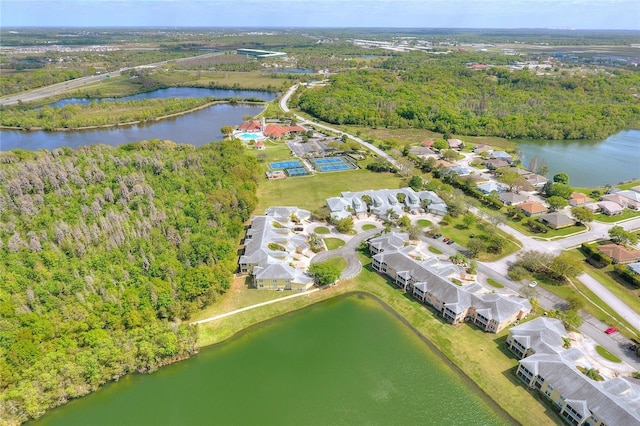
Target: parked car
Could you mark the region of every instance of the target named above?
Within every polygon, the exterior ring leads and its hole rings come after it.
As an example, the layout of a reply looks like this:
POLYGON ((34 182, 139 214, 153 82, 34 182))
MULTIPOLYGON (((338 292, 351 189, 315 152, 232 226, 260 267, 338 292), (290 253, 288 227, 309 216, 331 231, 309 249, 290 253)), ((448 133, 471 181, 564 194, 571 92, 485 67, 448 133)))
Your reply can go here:
POLYGON ((433 237, 434 239, 438 239, 442 237, 442 235, 438 233, 439 234, 435 234, 433 237))
POLYGON ((532 288, 537 286, 537 282, 535 281, 531 281, 528 285, 529 287, 533 287, 532 288))
POLYGON ((605 330, 606 335, 607 334, 612 334, 616 332, 617 332, 617 328, 615 327, 610 327, 605 330))
POLYGON ((451 239, 450 239, 445 243, 449 245, 455 244, 454 243, 455 241, 451 239))
POLYGON ((444 237, 443 240, 443 242, 448 243, 446 242, 450 241, 450 238, 446 237, 444 237))

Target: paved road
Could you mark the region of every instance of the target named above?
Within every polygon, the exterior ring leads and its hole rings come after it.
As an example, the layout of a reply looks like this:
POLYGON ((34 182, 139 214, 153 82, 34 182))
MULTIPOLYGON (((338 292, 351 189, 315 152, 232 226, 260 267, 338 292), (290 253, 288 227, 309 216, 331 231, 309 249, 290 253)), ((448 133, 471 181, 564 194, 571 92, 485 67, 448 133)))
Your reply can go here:
POLYGON ((170 63, 178 63, 182 61, 190 60, 196 58, 203 58, 221 55, 225 52, 215 52, 188 58, 184 58, 168 61, 162 61, 157 63, 121 69, 107 72, 103 74, 79 78, 37 89, 24 93, 7 96, 0 98, 0 105, 10 105, 22 102, 27 102, 56 95, 73 89, 77 89, 83 86, 107 79, 107 75, 114 77, 138 68, 158 67, 170 63))
POLYGON ((337 249, 323 252, 317 254, 311 259, 311 263, 320 262, 335 257, 344 257, 347 261, 347 267, 343 271, 340 278, 342 280, 353 278, 362 270, 362 265, 357 255, 357 250, 362 242, 382 231, 379 229, 371 229, 369 230, 363 231, 354 236, 343 246, 337 249))
MULTIPOLYGON (((347 133, 335 128, 313 121, 307 119, 294 113, 294 116, 299 123, 302 124, 312 125, 338 134, 345 134, 348 138, 352 139, 370 150, 396 167, 401 169, 401 165, 391 156, 382 150, 370 143, 356 136, 347 133)), ((280 108, 286 113, 291 112, 287 105, 288 100, 293 93, 298 89, 299 83, 290 88, 280 100, 280 108)))

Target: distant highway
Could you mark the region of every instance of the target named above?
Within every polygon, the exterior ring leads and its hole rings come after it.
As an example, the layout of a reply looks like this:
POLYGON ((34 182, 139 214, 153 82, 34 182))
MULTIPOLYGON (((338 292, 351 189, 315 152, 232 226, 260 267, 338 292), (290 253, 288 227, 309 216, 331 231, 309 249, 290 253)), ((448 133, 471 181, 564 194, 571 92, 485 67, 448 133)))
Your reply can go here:
POLYGON ((178 63, 182 61, 189 60, 196 58, 203 58, 221 55, 225 52, 216 52, 192 57, 160 62, 132 67, 124 68, 118 70, 107 72, 103 74, 84 77, 63 82, 22 93, 3 97, 0 98, 0 105, 4 106, 16 104, 20 102, 24 103, 48 97, 79 88, 83 86, 107 79, 107 76, 114 77, 130 72, 130 70, 156 67, 172 63, 178 63))

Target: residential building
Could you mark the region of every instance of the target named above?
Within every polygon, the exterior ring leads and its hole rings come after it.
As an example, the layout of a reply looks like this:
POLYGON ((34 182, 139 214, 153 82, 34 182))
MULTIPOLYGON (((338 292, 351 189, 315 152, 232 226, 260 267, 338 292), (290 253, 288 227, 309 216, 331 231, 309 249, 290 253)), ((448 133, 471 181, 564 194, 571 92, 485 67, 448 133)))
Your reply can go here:
POLYGON ((574 225, 575 221, 563 213, 559 212, 552 212, 550 213, 544 214, 539 217, 539 221, 549 227, 553 229, 558 229, 574 225))
POLYGON ((529 217, 548 212, 548 208, 544 205, 533 200, 528 200, 524 202, 517 205, 525 215, 529 217))
POLYGON ((543 186, 548 182, 547 178, 541 175, 533 173, 532 173, 525 175, 525 179, 532 187, 537 188, 539 188, 543 186))
POLYGON ((571 425, 589 425, 594 426, 631 425, 640 424, 640 384, 619 377, 603 381, 594 381, 581 372, 592 367, 578 348, 571 348, 557 353, 537 353, 520 360, 516 375, 529 387, 536 390, 554 405, 563 419, 571 425))
POLYGON ((511 164, 506 161, 499 159, 491 159, 483 162, 483 165, 488 168, 486 169, 492 170, 496 170, 505 167, 507 167, 511 164))
POLYGON ((490 154, 490 158, 500 160, 502 160, 508 163, 508 164, 512 164, 515 160, 512 155, 503 151, 492 151, 490 154))
MULTIPOLYGON (((634 209, 640 209, 640 201, 636 201, 632 198, 628 198, 627 196, 622 195, 623 191, 619 191, 619 192, 607 194, 601 197, 601 201, 607 201, 616 203, 624 208, 628 207, 634 209)), ((635 191, 627 191, 626 194, 635 194, 635 191)))
POLYGON ((539 317, 532 320, 516 326, 510 329, 506 342, 507 348, 517 355, 519 360, 535 353, 558 353, 564 350, 565 340, 569 338, 561 320, 545 317, 539 317))
POLYGON ((266 210, 266 215, 254 217, 245 237, 243 254, 240 256, 239 265, 240 272, 251 275, 253 284, 257 289, 298 290, 305 290, 313 286, 314 282, 313 278, 305 272, 307 266, 305 262, 300 262, 309 248, 305 235, 300 232, 301 224, 309 220, 310 212, 294 207, 273 207, 266 210))
POLYGON ((464 143, 462 140, 458 139, 448 139, 447 141, 450 149, 453 149, 458 150, 464 147, 464 143))
POLYGON ((486 183, 480 184, 477 185, 477 189, 481 192, 486 195, 493 193, 491 192, 501 193, 506 191, 506 188, 495 182, 491 181, 486 183))
POLYGON ((604 245, 597 246, 597 249, 602 253, 612 258, 615 263, 625 264, 629 263, 640 262, 640 250, 630 250, 623 246, 615 244, 606 244, 604 245))
POLYGON ((400 216, 405 212, 415 212, 426 211, 439 215, 445 215, 447 210, 445 202, 432 191, 423 191, 417 192, 409 187, 397 189, 368 190, 357 192, 342 192, 340 197, 331 197, 326 200, 331 216, 339 219, 353 215, 360 216, 365 216, 370 213, 381 218, 388 218, 389 214, 400 216), (369 206, 364 200, 370 200, 369 206))
POLYGON ((593 202, 593 199, 592 199, 585 194, 578 192, 573 192, 569 200, 569 204, 572 206, 580 206, 593 202))
POLYGON ((461 284, 464 273, 455 265, 448 263, 442 263, 435 258, 423 255, 419 256, 412 255, 417 247, 409 243, 408 236, 401 234, 392 234, 370 239, 369 245, 372 255, 372 266, 375 270, 392 278, 395 284, 421 302, 432 306, 447 321, 454 324, 469 320, 485 331, 496 333, 516 321, 526 317, 533 307, 527 299, 483 292, 483 288, 477 283, 461 284))
POLYGON ((612 201, 601 201, 596 204, 601 212, 609 216, 621 214, 624 210, 624 207, 617 203, 612 201))
POLYGON ((488 145, 484 144, 480 144, 473 147, 473 152, 477 153, 486 152, 490 152, 492 151, 492 147, 488 145))
POLYGON ((528 200, 528 196, 512 192, 507 192, 499 194, 499 199, 506 205, 517 205, 525 202, 528 200))
POLYGON ((640 193, 633 190, 622 190, 615 193, 617 195, 626 199, 627 207, 638 210, 640 207, 640 193))

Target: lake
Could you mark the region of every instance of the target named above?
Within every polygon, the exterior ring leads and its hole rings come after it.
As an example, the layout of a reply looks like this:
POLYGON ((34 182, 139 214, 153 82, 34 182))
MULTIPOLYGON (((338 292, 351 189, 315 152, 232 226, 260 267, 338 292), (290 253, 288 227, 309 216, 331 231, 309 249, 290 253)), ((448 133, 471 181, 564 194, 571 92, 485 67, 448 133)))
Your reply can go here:
POLYGON ((118 98, 93 99, 89 98, 74 98, 64 99, 48 105, 52 107, 61 107, 68 104, 89 104, 93 102, 104 101, 106 102, 116 100, 126 101, 131 100, 154 99, 177 98, 193 98, 210 97, 223 98, 260 99, 266 101, 271 101, 277 97, 277 93, 261 91, 245 90, 212 89, 204 88, 179 87, 172 87, 170 88, 160 89, 149 92, 118 98))
POLYGON ((570 177, 570 185, 587 187, 600 186, 607 184, 614 185, 621 182, 640 178, 640 130, 624 130, 602 141, 539 141, 518 141, 518 147, 524 155, 522 162, 526 168, 534 156, 538 157, 538 165, 543 159, 549 167, 549 178, 559 172, 566 172, 570 177))
POLYGON ((373 299, 359 295, 351 296, 330 300, 253 327, 226 342, 203 350, 195 357, 163 368, 150 375, 131 375, 94 393, 51 411, 34 424, 39 425, 197 425, 212 424, 235 425, 314 425, 393 424, 504 425, 513 423, 467 379, 462 377, 437 355, 410 329, 373 299))

